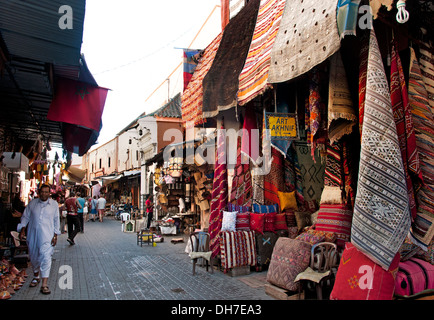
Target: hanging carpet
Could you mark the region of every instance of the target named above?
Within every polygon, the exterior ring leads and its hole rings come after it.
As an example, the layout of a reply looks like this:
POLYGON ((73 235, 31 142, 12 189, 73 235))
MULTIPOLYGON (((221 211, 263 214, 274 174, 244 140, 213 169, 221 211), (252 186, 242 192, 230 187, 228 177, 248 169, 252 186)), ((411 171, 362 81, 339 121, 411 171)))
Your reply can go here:
POLYGON ((239 77, 239 82, 238 101, 239 105, 243 105, 264 92, 270 85, 268 82, 268 70, 270 66, 270 53, 276 37, 285 4, 285 0, 262 0, 259 10, 255 28, 249 50, 244 67, 239 77))
POLYGON ((337 17, 337 0, 325 0, 321 1, 313 0, 298 0, 296 1, 286 1, 285 7, 278 32, 271 53, 271 63, 269 71, 269 83, 276 83, 285 82, 305 73, 331 56, 340 48, 340 38, 337 26, 336 15, 337 17))
POLYGON ((428 95, 424 81, 424 77, 422 73, 413 48, 410 48, 411 52, 410 62, 409 85, 408 90, 409 102, 415 129, 417 148, 419 153, 420 165, 423 178, 423 182, 416 194, 418 208, 416 216, 412 224, 411 233, 411 237, 413 241, 426 251, 434 237, 434 115, 432 107, 430 107, 428 95))
POLYGON ((237 106, 237 94, 239 87, 239 76, 245 62, 250 45, 257 18, 260 0, 250 0, 246 6, 233 18, 229 22, 224 30, 222 38, 212 66, 206 75, 203 80, 203 116, 207 118, 216 116, 220 112, 231 108, 237 106))
POLYGON ((241 137, 238 137, 237 160, 236 165, 234 169, 234 174, 232 182, 230 201, 232 204, 240 206, 251 206, 252 192, 252 177, 250 171, 249 160, 245 155, 241 153, 241 137))
POLYGON ((372 260, 380 265, 386 270, 388 269, 409 231, 411 221, 405 176, 393 114, 388 86, 381 55, 374 30, 371 28, 369 47, 365 109, 363 125, 358 182, 351 233, 351 242, 372 260))

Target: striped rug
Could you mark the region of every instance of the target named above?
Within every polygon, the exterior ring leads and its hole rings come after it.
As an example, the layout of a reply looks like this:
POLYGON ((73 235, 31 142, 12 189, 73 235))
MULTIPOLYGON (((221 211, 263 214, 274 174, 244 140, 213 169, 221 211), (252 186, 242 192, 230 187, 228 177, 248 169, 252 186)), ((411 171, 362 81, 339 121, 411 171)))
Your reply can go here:
POLYGON ((268 82, 268 72, 270 65, 270 55, 279 27, 281 18, 286 0, 261 0, 255 27, 252 40, 245 64, 239 78, 238 104, 243 105, 264 92, 270 85, 268 82))
POLYGON ((219 46, 222 36, 221 32, 207 47, 204 51, 203 54, 187 87, 183 93, 181 98, 182 104, 182 117, 183 121, 194 121, 194 125, 198 125, 206 122, 202 115, 203 93, 202 81, 211 66, 219 46))
POLYGON ((373 28, 370 32, 370 38, 367 71, 367 80, 360 159, 358 182, 351 233, 351 242, 372 260, 380 265, 387 271, 409 231, 411 222, 405 176, 397 134, 396 127, 394 121, 388 84, 380 52, 373 28))
POLYGON ((411 233, 411 238, 413 242, 419 245, 422 249, 427 250, 434 237, 434 115, 433 110, 429 103, 427 88, 424 82, 425 78, 420 67, 413 48, 411 48, 408 94, 415 130, 417 147, 419 154, 421 170, 423 178, 423 183, 419 187, 416 196, 418 207, 417 214, 412 224, 411 233))

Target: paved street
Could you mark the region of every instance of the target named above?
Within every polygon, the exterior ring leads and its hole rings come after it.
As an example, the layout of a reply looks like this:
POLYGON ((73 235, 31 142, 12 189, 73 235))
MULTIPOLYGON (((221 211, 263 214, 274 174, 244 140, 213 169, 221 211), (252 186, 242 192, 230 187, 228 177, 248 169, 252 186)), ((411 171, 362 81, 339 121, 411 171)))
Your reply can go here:
POLYGON ((160 243, 155 247, 145 244, 141 247, 136 244, 136 233, 125 233, 121 231, 121 223, 111 218, 106 218, 103 223, 97 222, 89 222, 85 224, 85 232, 78 234, 75 240, 76 246, 70 246, 66 240, 66 234, 60 235, 54 252, 50 279, 48 284, 52 292, 49 296, 39 293, 39 287, 33 288, 29 287, 32 271, 28 269, 29 276, 23 287, 10 300, 275 300, 266 294, 264 288, 266 272, 254 272, 246 276, 233 277, 216 270, 211 274, 201 267, 196 268, 197 272, 195 276, 192 275, 192 265, 188 256, 184 251, 187 242, 175 244, 170 242, 171 238, 180 236, 165 236, 164 242, 160 243), (65 287, 68 283, 64 281, 72 273, 72 289, 65 287))

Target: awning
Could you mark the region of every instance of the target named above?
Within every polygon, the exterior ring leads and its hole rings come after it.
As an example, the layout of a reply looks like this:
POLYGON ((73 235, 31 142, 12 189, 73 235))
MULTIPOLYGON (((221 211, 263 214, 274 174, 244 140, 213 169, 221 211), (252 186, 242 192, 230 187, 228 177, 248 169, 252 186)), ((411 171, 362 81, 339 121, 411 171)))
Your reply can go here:
POLYGON ((69 179, 68 181, 74 182, 80 184, 81 184, 85 176, 86 172, 85 170, 82 170, 78 168, 70 166, 66 171, 67 171, 67 176, 69 179))
POLYGON ((124 171, 123 174, 125 177, 137 175, 141 173, 141 170, 131 170, 129 171, 124 171))

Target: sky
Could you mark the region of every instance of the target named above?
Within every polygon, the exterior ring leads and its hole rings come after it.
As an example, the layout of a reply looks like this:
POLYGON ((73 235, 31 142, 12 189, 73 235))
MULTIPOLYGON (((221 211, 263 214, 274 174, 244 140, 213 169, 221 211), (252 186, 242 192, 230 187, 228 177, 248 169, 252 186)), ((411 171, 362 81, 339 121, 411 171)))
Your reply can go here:
POLYGON ((220 0, 161 0, 157 1, 145 0, 87 0, 84 25, 83 40, 81 51, 84 55, 88 66, 99 86, 111 89, 108 94, 102 118, 103 125, 96 145, 92 149, 111 140, 143 112, 150 113, 156 110, 183 89, 182 67, 175 69, 182 61, 182 48, 186 48, 203 49, 221 32, 221 19, 220 6, 220 0), (169 81, 165 80, 175 70, 169 81))

